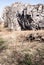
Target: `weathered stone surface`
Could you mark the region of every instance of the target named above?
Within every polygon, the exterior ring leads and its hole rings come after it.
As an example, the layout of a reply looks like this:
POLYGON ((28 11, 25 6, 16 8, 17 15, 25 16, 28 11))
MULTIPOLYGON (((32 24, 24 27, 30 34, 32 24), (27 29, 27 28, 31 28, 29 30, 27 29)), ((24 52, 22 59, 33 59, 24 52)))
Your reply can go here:
POLYGON ((5 7, 3 14, 3 19, 5 22, 4 21, 4 26, 8 27, 8 29, 19 30, 23 30, 21 29, 26 30, 31 30, 42 29, 43 28, 44 30, 44 5, 40 4, 36 5, 25 4, 16 2, 17 3, 15 3, 10 6, 5 7), (41 23, 39 22, 42 21, 41 23), (40 27, 40 28, 39 29, 39 27, 40 27))
POLYGON ((39 11, 41 14, 42 10, 42 7, 44 6, 40 5, 38 9, 38 13, 39 11))

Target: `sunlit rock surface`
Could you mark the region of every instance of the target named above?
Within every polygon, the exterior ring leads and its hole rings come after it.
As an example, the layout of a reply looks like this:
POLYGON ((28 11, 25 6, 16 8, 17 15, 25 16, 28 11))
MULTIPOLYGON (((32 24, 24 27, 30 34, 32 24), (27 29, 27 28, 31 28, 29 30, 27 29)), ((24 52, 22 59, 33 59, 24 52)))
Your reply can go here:
POLYGON ((4 26, 7 27, 9 28, 7 29, 18 30, 33 30, 44 29, 44 5, 40 4, 35 5, 25 4, 17 2, 15 3, 14 3, 10 6, 6 6, 4 9, 2 19, 3 17, 4 22, 4 26))

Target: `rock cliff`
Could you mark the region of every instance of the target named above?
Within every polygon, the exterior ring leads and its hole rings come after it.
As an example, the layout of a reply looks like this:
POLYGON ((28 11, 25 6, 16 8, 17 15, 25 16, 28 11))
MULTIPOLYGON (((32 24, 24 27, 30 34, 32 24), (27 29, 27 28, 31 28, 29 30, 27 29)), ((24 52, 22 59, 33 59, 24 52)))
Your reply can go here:
POLYGON ((33 5, 20 3, 19 2, 15 2, 17 3, 14 3, 10 6, 6 6, 3 11, 3 16, 2 17, 4 21, 4 27, 8 27, 8 29, 19 30, 35 30, 44 29, 44 5, 42 4, 33 5))

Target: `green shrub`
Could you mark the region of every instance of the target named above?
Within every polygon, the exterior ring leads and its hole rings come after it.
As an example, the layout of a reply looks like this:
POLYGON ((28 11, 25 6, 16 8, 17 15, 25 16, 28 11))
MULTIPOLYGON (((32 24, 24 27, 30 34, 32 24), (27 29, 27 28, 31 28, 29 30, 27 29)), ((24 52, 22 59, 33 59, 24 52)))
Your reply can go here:
POLYGON ((0 39, 0 52, 5 49, 6 49, 5 41, 1 38, 0 39))
POLYGON ((19 59, 17 59, 18 65, 32 65, 32 63, 29 54, 27 53, 27 54, 25 54, 24 56, 23 55, 19 57, 19 59), (23 56, 23 57, 22 57, 23 56))

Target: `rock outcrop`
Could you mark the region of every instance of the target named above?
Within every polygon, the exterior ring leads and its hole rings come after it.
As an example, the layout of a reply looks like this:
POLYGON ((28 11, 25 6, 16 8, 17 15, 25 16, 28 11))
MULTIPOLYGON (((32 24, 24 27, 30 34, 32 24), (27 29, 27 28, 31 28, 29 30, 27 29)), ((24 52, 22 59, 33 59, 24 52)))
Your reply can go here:
POLYGON ((16 2, 17 3, 15 3, 10 6, 5 7, 3 14, 4 26, 10 28, 8 29, 19 30, 35 30, 44 29, 44 5, 40 4, 34 5, 25 4, 16 2))

